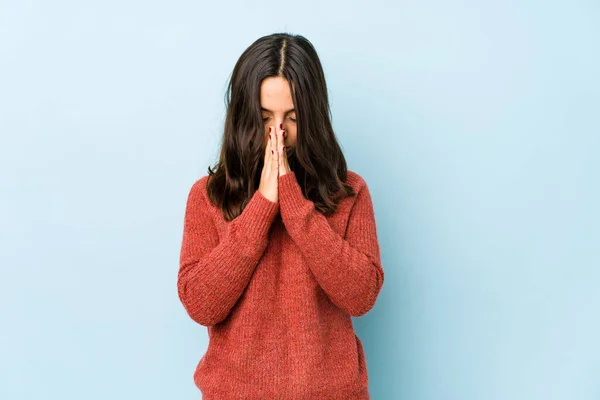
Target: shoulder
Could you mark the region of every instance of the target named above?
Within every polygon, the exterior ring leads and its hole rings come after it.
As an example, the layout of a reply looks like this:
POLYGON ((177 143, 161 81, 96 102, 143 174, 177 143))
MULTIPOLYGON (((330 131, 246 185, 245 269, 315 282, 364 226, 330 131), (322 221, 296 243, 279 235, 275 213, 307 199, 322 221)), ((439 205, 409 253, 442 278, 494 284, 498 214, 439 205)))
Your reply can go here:
POLYGON ((196 215, 201 214, 210 218, 214 223, 215 219, 215 216, 221 212, 218 207, 212 204, 208 197, 207 190, 207 185, 209 178, 208 174, 195 180, 189 188, 189 193, 187 199, 186 212, 192 215, 196 215))
POLYGON ((194 181, 189 189, 188 201, 196 202, 200 201, 204 202, 207 197, 206 192, 207 194, 206 188, 209 176, 205 175, 200 178, 194 181))
POLYGON ((347 170, 346 183, 348 184, 354 189, 355 193, 358 193, 365 188, 368 188, 365 180, 360 174, 356 172, 351 170, 347 170))
POLYGON ((363 210, 369 213, 371 213, 373 209, 373 205, 370 190, 366 181, 361 175, 354 171, 348 170, 347 175, 347 183, 352 186, 356 194, 353 198, 352 203, 352 208, 359 211, 363 210))

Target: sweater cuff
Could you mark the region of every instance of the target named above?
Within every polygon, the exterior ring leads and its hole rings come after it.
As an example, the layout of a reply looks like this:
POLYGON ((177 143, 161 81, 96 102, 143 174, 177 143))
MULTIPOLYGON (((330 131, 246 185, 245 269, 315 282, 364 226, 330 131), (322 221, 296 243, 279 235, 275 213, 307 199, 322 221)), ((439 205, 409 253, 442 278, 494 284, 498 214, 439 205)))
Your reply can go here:
POLYGON ((298 182, 294 171, 290 171, 285 174, 278 177, 280 211, 283 219, 287 219, 288 217, 292 217, 302 212, 303 207, 307 207, 307 204, 314 205, 311 201, 305 198, 301 188, 298 182))

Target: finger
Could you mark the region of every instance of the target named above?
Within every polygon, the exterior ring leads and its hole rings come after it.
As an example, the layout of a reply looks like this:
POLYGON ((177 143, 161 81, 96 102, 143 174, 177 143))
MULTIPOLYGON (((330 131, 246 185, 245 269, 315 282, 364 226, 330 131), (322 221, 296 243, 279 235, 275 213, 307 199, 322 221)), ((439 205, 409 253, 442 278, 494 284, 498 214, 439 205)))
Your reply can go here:
POLYGON ((285 135, 285 130, 282 130, 281 137, 282 137, 281 142, 281 148, 282 160, 283 162, 287 162, 287 150, 286 150, 283 138, 285 135))
POLYGON ((268 162, 270 162, 271 151, 270 140, 270 133, 272 130, 271 126, 270 128, 269 126, 269 135, 267 138, 265 147, 264 164, 264 165, 268 165, 268 162))
MULTIPOLYGON (((282 175, 290 171, 290 169, 287 156, 287 150, 285 149, 285 145, 282 145, 282 147, 280 159, 280 167, 279 174, 282 175)), ((285 135, 285 131, 283 131, 283 135, 285 135)))
POLYGON ((280 161, 283 155, 281 150, 284 145, 283 142, 283 132, 284 132, 282 123, 277 128, 277 144, 278 158, 280 161))
POLYGON ((276 133, 275 134, 276 129, 273 129, 270 135, 271 139, 271 148, 272 152, 271 159, 271 165, 272 169, 277 170, 279 161, 278 156, 277 148, 276 133))
POLYGON ((286 152, 283 137, 285 133, 285 130, 281 130, 278 135, 279 140, 278 141, 279 161, 280 166, 283 165, 286 157, 286 152))
MULTIPOLYGON (((272 153, 271 136, 271 132, 267 137, 265 149, 265 157, 263 167, 263 172, 271 170, 270 166, 272 165, 272 159, 273 155, 272 153)), ((272 132, 272 128, 270 128, 271 130, 272 132)))

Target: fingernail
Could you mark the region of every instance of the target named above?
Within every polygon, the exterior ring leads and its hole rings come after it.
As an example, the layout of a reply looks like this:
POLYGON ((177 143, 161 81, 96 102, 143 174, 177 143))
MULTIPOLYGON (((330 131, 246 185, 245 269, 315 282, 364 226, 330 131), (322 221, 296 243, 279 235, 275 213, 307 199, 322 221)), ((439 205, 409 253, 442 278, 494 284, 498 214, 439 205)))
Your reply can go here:
POLYGON ((269 130, 270 133, 272 129, 272 128, 270 125, 269 130))
POLYGON ((281 123, 280 125, 280 129, 283 129, 283 125, 281 123))
POLYGON ((274 153, 273 149, 272 151, 271 149, 272 153, 273 155, 274 153))

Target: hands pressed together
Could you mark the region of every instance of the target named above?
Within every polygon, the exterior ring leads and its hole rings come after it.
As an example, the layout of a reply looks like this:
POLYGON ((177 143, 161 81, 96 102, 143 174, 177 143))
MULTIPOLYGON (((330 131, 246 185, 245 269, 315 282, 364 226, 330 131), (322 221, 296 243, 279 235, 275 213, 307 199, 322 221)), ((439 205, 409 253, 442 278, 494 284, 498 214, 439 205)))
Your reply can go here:
POLYGON ((284 137, 285 131, 280 124, 280 127, 269 126, 269 136, 265 150, 265 158, 260 181, 259 190, 264 197, 273 202, 278 202, 278 178, 291 171, 287 157, 287 152, 284 143, 284 137))

